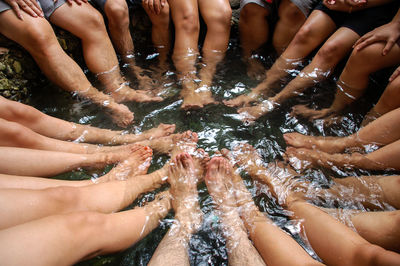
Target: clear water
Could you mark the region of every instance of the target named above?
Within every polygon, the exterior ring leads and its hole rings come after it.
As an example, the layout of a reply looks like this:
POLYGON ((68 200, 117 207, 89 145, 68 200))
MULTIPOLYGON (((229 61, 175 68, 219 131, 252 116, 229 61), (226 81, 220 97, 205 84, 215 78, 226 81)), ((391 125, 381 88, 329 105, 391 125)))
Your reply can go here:
MULTIPOLYGON (((203 110, 185 111, 180 109, 181 101, 178 96, 179 86, 172 80, 175 76, 171 75, 172 81, 165 86, 172 96, 160 103, 139 104, 133 103, 127 104, 135 114, 135 124, 126 129, 133 132, 139 132, 156 126, 160 123, 170 123, 176 124, 177 132, 191 130, 198 133, 199 137, 198 147, 203 148, 212 156, 214 152, 223 148, 231 148, 240 141, 245 141, 256 147, 261 154, 265 162, 281 159, 286 147, 282 135, 288 132, 299 132, 304 134, 321 135, 337 135, 342 136, 350 134, 357 130, 363 115, 370 107, 370 99, 362 101, 357 110, 352 110, 343 123, 326 129, 318 122, 312 123, 289 116, 292 105, 299 103, 309 103, 313 106, 320 107, 328 106, 333 96, 335 75, 327 81, 323 82, 308 90, 304 95, 292 100, 248 126, 236 119, 236 110, 220 104, 207 106, 203 110)), ((105 114, 92 104, 74 99, 68 94, 50 86, 33 93, 31 104, 47 114, 71 121, 105 128, 118 129, 105 114)), ((199 185, 199 199, 204 216, 203 225, 197 234, 192 237, 190 247, 190 257, 192 265, 228 265, 224 239, 218 229, 216 220, 212 210, 212 200, 207 191, 204 183, 199 185)), ((240 59, 240 52, 236 41, 232 40, 225 61, 221 64, 214 82, 213 91, 215 97, 219 102, 223 99, 229 99, 248 91, 258 83, 248 78, 243 64, 240 59)), ((168 228, 173 217, 171 212, 159 227, 143 240, 125 251, 108 256, 103 256, 79 264, 82 265, 146 265, 168 228)), ((282 227, 289 232, 313 255, 313 252, 304 245, 297 234, 298 226, 286 218, 285 212, 271 195, 266 186, 244 177, 257 205, 282 227)), ((370 174, 369 172, 356 170, 352 172, 316 169, 307 171, 305 177, 323 186, 329 183, 328 175, 343 176, 355 174, 370 174)), ((168 159, 164 156, 154 157, 150 171, 160 168, 168 159)), ((62 176, 67 179, 88 178, 88 173, 76 172, 62 176)), ((141 204, 155 196, 153 192, 145 195, 136 201, 133 205, 141 204)), ((143 65, 151 64, 153 59, 144 53, 139 55, 143 65)), ((274 54, 265 56, 265 65, 270 66, 274 59, 274 54)))

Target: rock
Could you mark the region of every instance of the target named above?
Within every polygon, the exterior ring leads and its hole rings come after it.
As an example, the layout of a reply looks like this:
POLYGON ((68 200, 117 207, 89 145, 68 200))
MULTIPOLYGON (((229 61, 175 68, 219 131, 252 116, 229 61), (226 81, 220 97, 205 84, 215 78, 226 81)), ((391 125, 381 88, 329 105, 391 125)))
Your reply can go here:
POLYGON ((19 74, 22 70, 22 69, 21 65, 19 61, 14 61, 13 66, 14 69, 17 74, 19 74))

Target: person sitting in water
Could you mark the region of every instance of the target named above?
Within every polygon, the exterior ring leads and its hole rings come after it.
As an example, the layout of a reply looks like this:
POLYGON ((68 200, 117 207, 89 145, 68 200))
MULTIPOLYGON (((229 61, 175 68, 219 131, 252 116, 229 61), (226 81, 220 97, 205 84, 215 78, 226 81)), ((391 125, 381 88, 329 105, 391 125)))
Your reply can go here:
POLYGON ((180 94, 183 98, 183 103, 181 107, 184 109, 193 108, 201 108, 206 105, 215 102, 210 89, 217 65, 224 57, 228 46, 232 11, 228 0, 171 0, 168 1, 175 30, 175 38, 172 58, 175 66, 182 89, 180 94), (204 42, 202 46, 201 68, 197 76, 196 63, 199 53, 198 49, 199 29, 199 13, 200 13, 207 27, 207 31, 204 42))
POLYGON ((360 2, 355 6, 349 4, 343 0, 339 1, 329 1, 325 0, 320 2, 297 33, 287 48, 266 73, 266 79, 262 82, 248 95, 243 95, 223 103, 229 106, 245 106, 238 110, 244 121, 253 121, 272 110, 289 98, 298 95, 307 88, 329 76, 334 68, 351 50, 355 42, 363 35, 373 29, 388 22, 397 10, 399 5, 398 1, 374 0, 360 2), (308 65, 276 95, 262 102, 262 96, 270 93, 271 89, 285 77, 291 69, 297 68, 310 53, 322 43, 323 45, 308 65), (258 102, 253 106, 248 106, 253 102, 258 102), (353 13, 348 13, 349 9, 353 13))
MULTIPOLYGON (((400 235, 400 231, 396 225, 396 221, 400 215, 400 211, 367 212, 356 210, 347 210, 319 208, 307 202, 309 196, 325 198, 330 194, 330 199, 337 197, 336 201, 349 200, 356 202, 360 200, 366 200, 362 204, 370 207, 378 201, 396 207, 400 207, 400 199, 397 192, 399 184, 399 176, 383 177, 366 177, 356 178, 334 179, 336 183, 331 188, 316 190, 306 181, 302 181, 298 174, 280 163, 274 163, 264 166, 261 158, 253 147, 247 144, 243 144, 232 152, 225 150, 221 151, 232 163, 236 163, 253 178, 267 185, 279 204, 289 211, 288 215, 301 224, 301 234, 324 263, 331 265, 347 264, 352 265, 366 265, 372 263, 378 265, 396 265, 400 258, 400 248, 397 240, 400 235), (378 191, 370 191, 371 187, 375 187, 378 191)), ((238 213, 242 219, 256 248, 267 265, 309 265, 320 263, 314 260, 289 236, 258 210, 241 179, 226 159, 221 158, 215 176, 206 177, 207 186, 215 201, 226 210, 226 216, 238 213), (290 252, 291 256, 286 256, 290 252)))
POLYGON ((106 109, 111 115, 114 121, 120 126, 125 127, 133 121, 133 113, 125 106, 118 103, 132 101, 142 102, 153 101, 162 101, 160 97, 152 97, 141 91, 136 91, 130 88, 121 76, 116 55, 108 36, 101 14, 89 4, 79 1, 66 4, 65 0, 55 1, 41 0, 40 5, 33 0, 24 0, 20 2, 15 0, 9 0, 7 2, 0 0, 0 33, 23 46, 33 57, 46 76, 58 86, 69 92, 76 93, 80 96, 88 99, 106 109), (84 57, 89 70, 94 73, 104 86, 106 94, 100 92, 92 86, 81 69, 62 49, 49 23, 44 17, 56 25, 70 32, 81 39, 84 57))
POLYGON ((294 36, 305 21, 311 11, 313 6, 318 0, 286 0, 276 1, 254 0, 240 0, 240 12, 239 25, 240 39, 242 51, 242 57, 247 66, 247 73, 251 78, 259 79, 265 73, 265 69, 259 61, 257 54, 254 54, 260 47, 268 41, 270 29, 275 22, 275 17, 278 17, 274 29, 272 39, 272 43, 276 51, 280 54, 284 51, 294 36))
MULTIPOLYGON (((302 105, 294 106, 292 114, 302 116, 311 120, 323 118, 328 121, 333 118, 348 105, 361 97, 368 85, 369 81, 369 75, 383 68, 400 65, 400 9, 390 23, 377 28, 361 37, 355 44, 353 51, 337 83, 337 90, 334 101, 330 107, 319 110, 314 110, 302 105), (368 62, 374 62, 372 65, 368 62)), ((365 125, 372 120, 396 108, 400 107, 400 102, 397 96, 399 92, 400 84, 400 78, 399 76, 400 68, 398 68, 389 79, 389 83, 376 105, 373 108, 367 115, 362 125, 365 125)))
POLYGON ((358 132, 346 137, 319 137, 307 136, 297 133, 288 133, 284 134, 284 138, 288 146, 286 150, 286 155, 291 162, 298 168, 307 168, 319 165, 326 167, 330 167, 335 166, 340 168, 353 167, 375 170, 400 169, 400 161, 398 160, 400 152, 400 107, 389 112, 361 128, 358 132), (348 154, 341 153, 349 149, 356 148, 359 150, 373 146, 379 148, 366 154, 355 152, 348 154))

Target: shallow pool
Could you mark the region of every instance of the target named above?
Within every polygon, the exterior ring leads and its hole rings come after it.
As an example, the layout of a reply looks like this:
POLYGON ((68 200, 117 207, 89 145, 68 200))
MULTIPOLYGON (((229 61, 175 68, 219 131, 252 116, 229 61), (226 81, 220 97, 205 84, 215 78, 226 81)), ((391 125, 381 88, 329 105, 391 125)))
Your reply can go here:
MULTIPOLYGON (((234 147, 238 142, 245 141, 256 147, 266 162, 280 158, 286 147, 281 134, 296 131, 304 134, 323 135, 347 135, 356 131, 364 113, 371 107, 372 98, 360 101, 357 110, 351 110, 343 123, 326 129, 320 122, 312 123, 289 116, 291 108, 296 103, 306 103, 318 107, 328 106, 333 96, 335 74, 328 80, 306 91, 304 95, 293 99, 251 125, 245 125, 236 118, 236 110, 220 104, 207 106, 203 110, 185 111, 180 109, 179 88, 172 73, 169 82, 164 85, 170 96, 161 103, 139 104, 127 104, 135 114, 135 124, 127 128, 128 131, 137 132, 154 127, 161 123, 176 124, 178 133, 189 129, 199 134, 198 147, 203 148, 211 155, 219 149, 234 147)), ((34 92, 30 104, 47 114, 71 121, 105 128, 118 129, 111 121, 104 112, 98 110, 95 105, 77 99, 49 85, 34 92)), ((199 187, 199 198, 204 217, 202 228, 193 236, 190 246, 191 265, 228 265, 224 240, 217 226, 217 220, 212 211, 212 201, 203 182, 199 187)), ((212 89, 215 97, 218 101, 231 98, 247 91, 258 83, 248 78, 243 64, 240 59, 240 52, 236 41, 231 41, 225 61, 220 66, 212 89)), ((173 216, 172 212, 163 222, 161 226, 144 239, 129 249, 118 254, 96 258, 79 264, 82 265, 146 265, 168 228, 173 216)), ((285 213, 271 196, 266 186, 252 181, 244 176, 247 185, 254 197, 256 204, 284 229, 289 232, 307 249, 301 242, 297 234, 298 226, 287 219, 285 213)), ((358 174, 370 174, 369 172, 354 170, 346 172, 320 169, 306 171, 306 178, 313 180, 323 186, 329 183, 328 175, 343 176, 358 174)), ((150 171, 160 168, 168 158, 164 156, 155 156, 150 171)), ((67 179, 87 178, 89 174, 79 171, 61 176, 67 179)), ((133 205, 140 204, 152 198, 155 193, 148 193, 136 201, 133 205)), ((264 57, 264 63, 269 67, 276 56, 272 53, 264 57)), ((152 64, 144 59, 146 55, 142 53, 139 57, 144 65, 152 64)), ((381 86, 371 83, 373 91, 381 86)), ((308 251, 313 255, 312 250, 308 251)))

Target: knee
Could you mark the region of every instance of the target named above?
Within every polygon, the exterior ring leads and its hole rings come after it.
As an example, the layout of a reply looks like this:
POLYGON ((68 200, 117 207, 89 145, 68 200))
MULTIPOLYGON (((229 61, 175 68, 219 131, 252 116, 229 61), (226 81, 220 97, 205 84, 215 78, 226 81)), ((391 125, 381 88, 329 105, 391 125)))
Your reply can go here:
POLYGON ((36 142, 32 138, 31 139, 27 133, 28 129, 15 122, 9 122, 2 119, 0 119, 1 121, 0 127, 1 135, 4 140, 11 140, 15 144, 19 144, 23 143, 31 147, 36 142))
POLYGON ((284 8, 282 8, 280 7, 278 11, 279 19, 282 20, 287 21, 287 23, 291 23, 291 24, 303 22, 306 18, 304 14, 302 12, 296 5, 291 2, 289 4, 284 6, 284 8))
POLYGON ((230 5, 219 5, 217 9, 208 11, 206 12, 210 13, 204 16, 207 26, 208 30, 217 29, 225 31, 228 31, 230 27, 231 23, 232 11, 230 5))
POLYGON ((351 260, 352 260, 352 264, 351 262, 350 265, 376 265, 382 255, 382 253, 386 252, 383 248, 379 247, 379 246, 368 243, 363 243, 365 244, 358 244, 355 248, 355 250, 351 260))
POLYGON ((167 2, 161 10, 160 14, 151 16, 151 21, 154 27, 159 28, 161 28, 165 30, 169 30, 170 24, 170 9, 168 5, 168 3, 167 2))
POLYGON ((343 46, 341 45, 340 41, 331 41, 326 43, 318 50, 316 57, 320 60, 328 63, 333 61, 337 61, 338 56, 341 51, 343 46))
POLYGON ((74 212, 63 216, 65 225, 69 231, 74 234, 86 235, 89 236, 93 234, 97 234, 100 232, 104 233, 104 228, 106 228, 107 224, 106 214, 99 213, 95 212, 74 212))
POLYGON ((181 20, 180 18, 178 22, 174 21, 176 28, 181 30, 187 34, 196 34, 198 33, 200 28, 197 10, 185 10, 182 14, 181 20))
POLYGON ((110 25, 118 28, 129 28, 129 14, 128 7, 125 1, 119 1, 121 0, 117 1, 107 1, 106 6, 105 11, 110 25), (108 2, 109 4, 108 6, 107 4, 108 2))
POLYGON ((81 198, 80 189, 75 187, 65 187, 61 186, 59 187, 49 188, 44 190, 47 196, 49 202, 51 202, 56 206, 58 210, 61 210, 65 212, 70 211, 77 211, 81 210, 81 207, 82 203, 81 198))
POLYGON ((263 18, 268 16, 268 13, 266 9, 255 4, 250 4, 252 3, 245 5, 240 12, 240 18, 239 23, 241 24, 245 23, 245 24, 249 23, 250 20, 257 18, 258 21, 259 18, 263 18))
POLYGON ((90 36, 93 34, 97 34, 98 31, 106 32, 106 30, 104 20, 102 16, 97 10, 93 9, 92 11, 87 14, 86 13, 85 21, 85 25, 82 25, 82 27, 85 31, 85 36, 90 36))
POLYGON ((311 40, 313 31, 312 27, 309 25, 303 25, 296 34, 293 39, 293 45, 307 45, 307 43, 311 40))
POLYGON ((26 43, 22 44, 28 51, 34 55, 41 55, 46 57, 52 55, 51 51, 53 47, 58 47, 59 44, 53 30, 50 25, 43 27, 38 27, 34 25, 27 25, 26 30, 25 37, 26 43))

